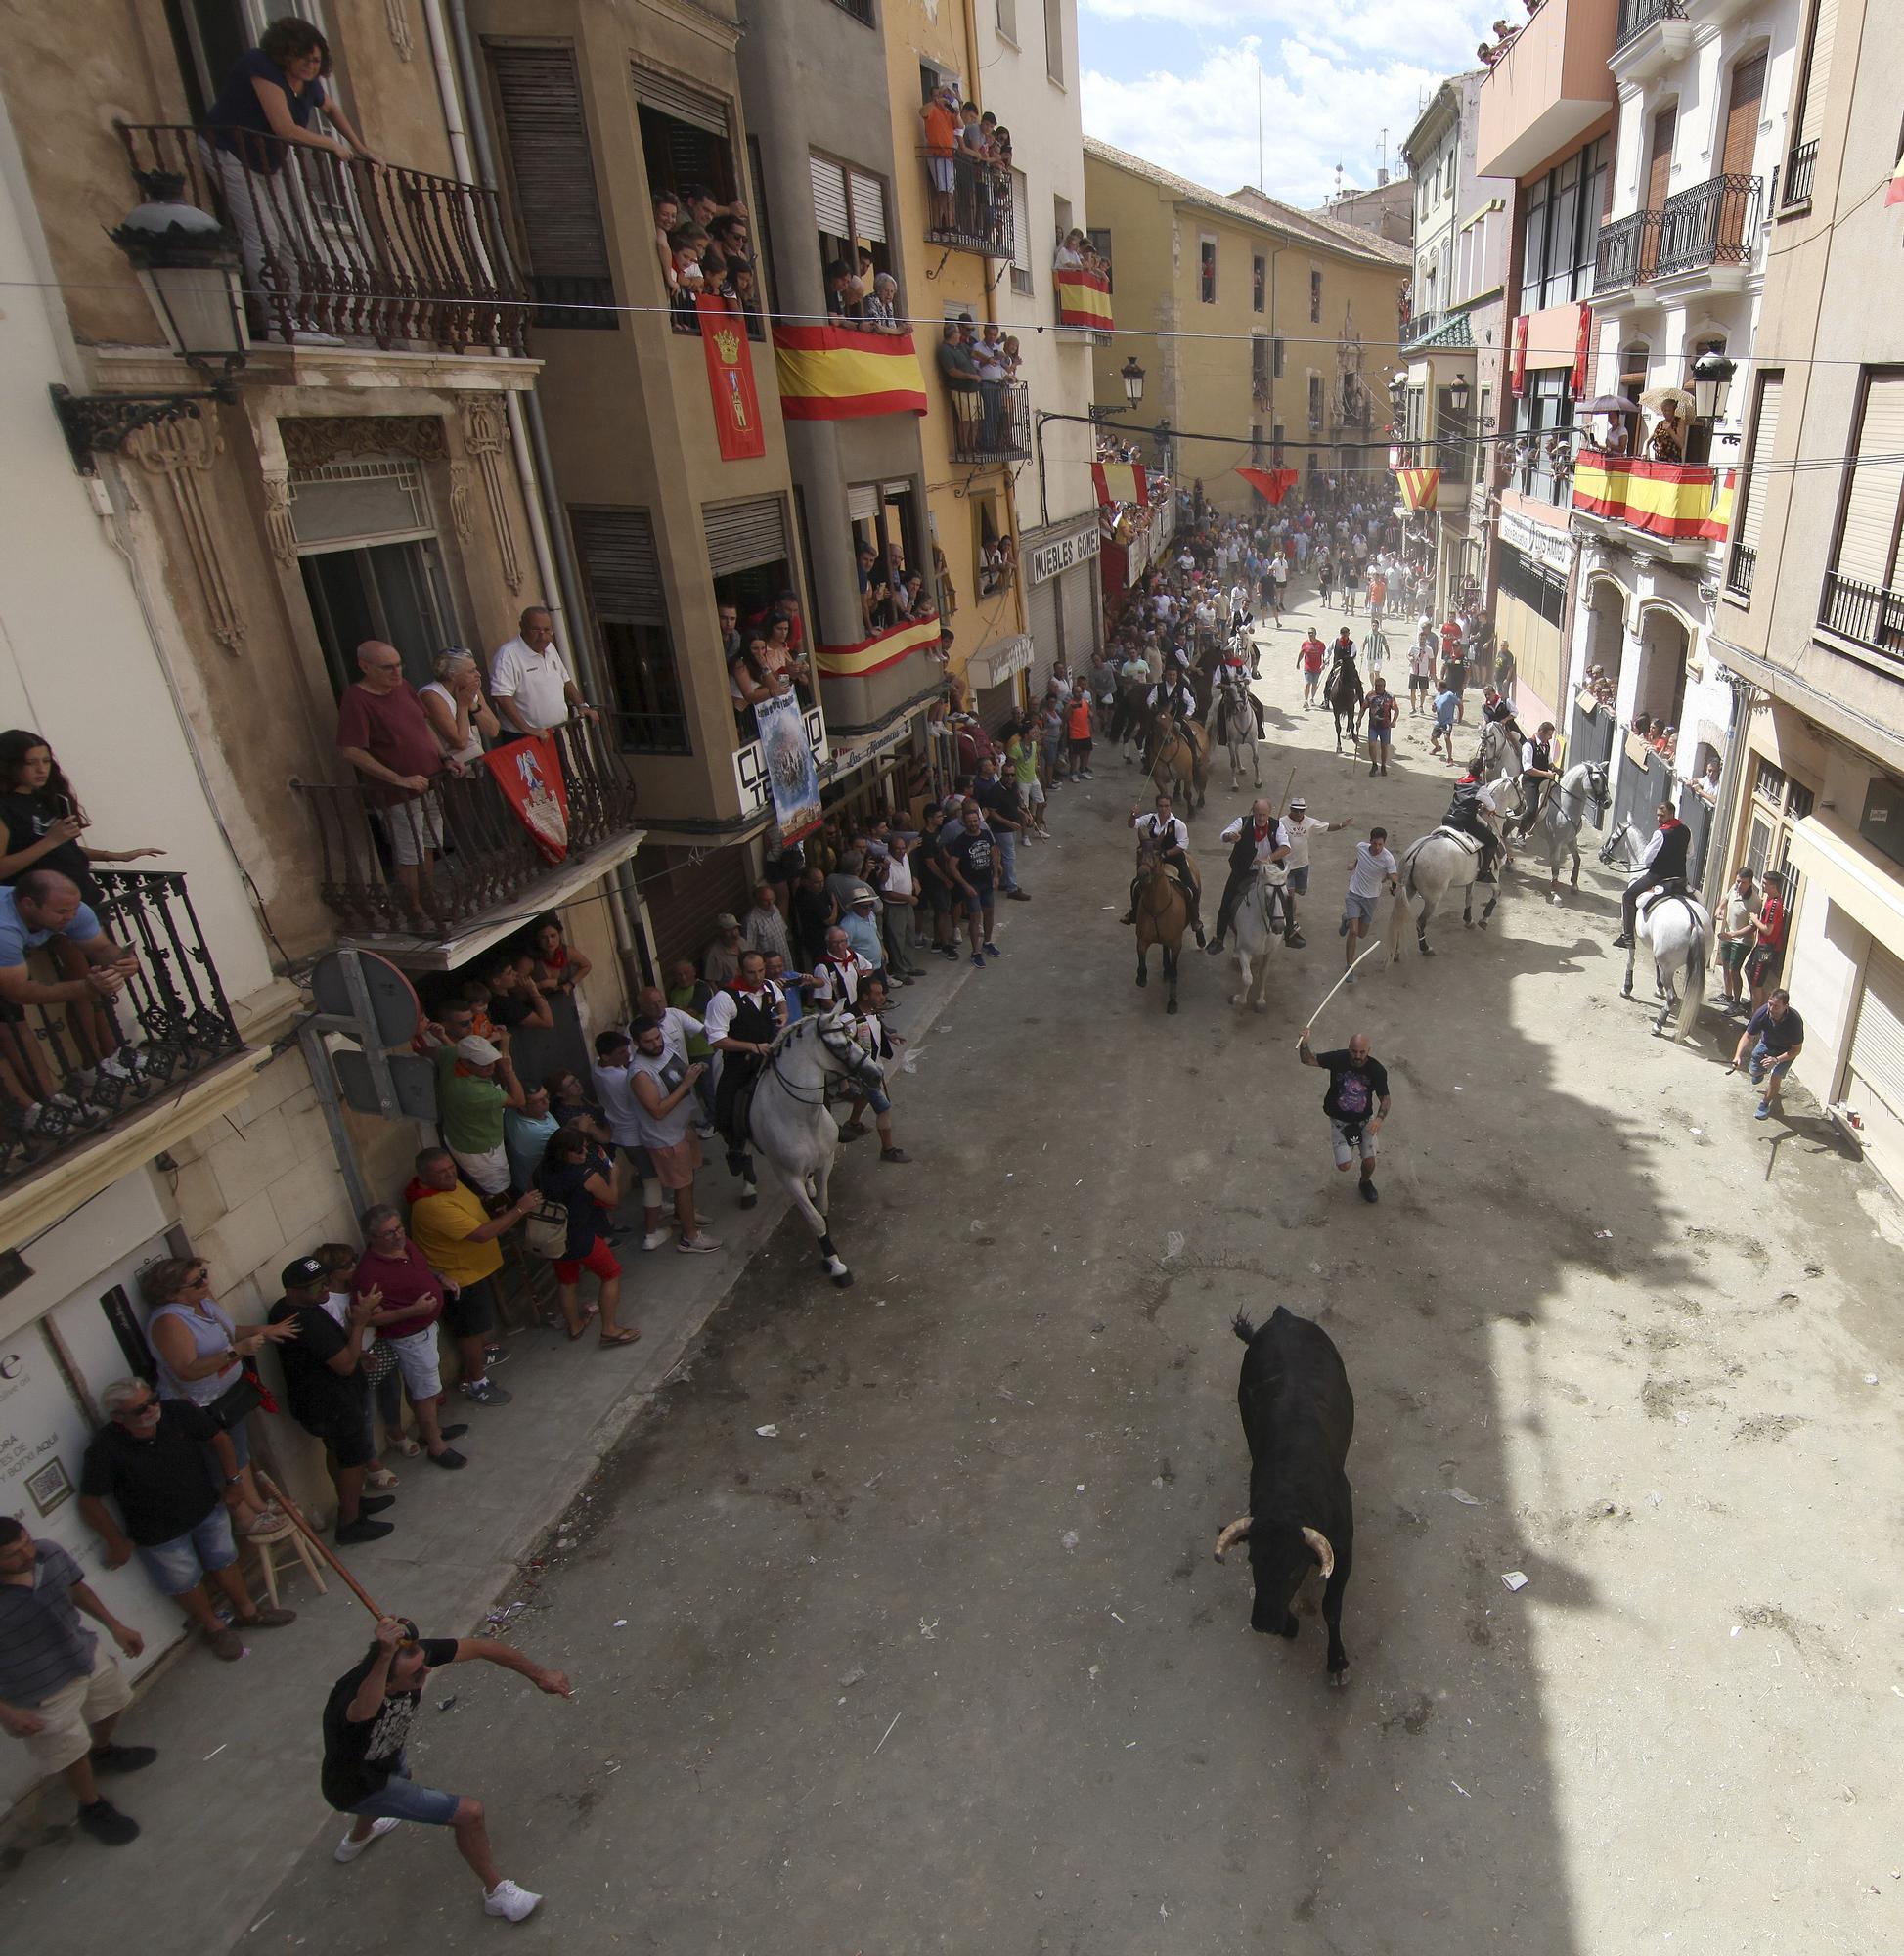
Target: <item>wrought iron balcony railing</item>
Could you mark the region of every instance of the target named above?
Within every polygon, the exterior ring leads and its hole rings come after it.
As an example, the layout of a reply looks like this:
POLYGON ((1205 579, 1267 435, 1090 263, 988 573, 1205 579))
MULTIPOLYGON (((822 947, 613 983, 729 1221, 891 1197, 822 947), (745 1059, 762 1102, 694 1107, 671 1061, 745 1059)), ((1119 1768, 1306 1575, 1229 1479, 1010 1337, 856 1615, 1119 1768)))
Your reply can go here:
POLYGON ((996 259, 1014 258, 1014 218, 1010 173, 1006 169, 959 152, 949 157, 922 149, 918 154, 927 178, 928 207, 925 242, 996 259))
POLYGON ((509 249, 494 191, 421 171, 350 158, 245 130, 118 124, 133 172, 164 171, 184 178, 188 200, 217 216, 241 244, 254 335, 283 342, 312 334, 392 348, 415 343, 459 350, 493 346, 518 355, 525 351, 529 294, 509 249))
POLYGON ((1604 225, 1596 244, 1594 289, 1595 298, 1628 289, 1651 274, 1653 261, 1657 256, 1660 212, 1642 209, 1604 225))
POLYGON ((1892 590, 1845 578, 1834 571, 1826 575, 1819 622, 1824 628, 1866 648, 1904 664, 1904 591, 1892 590))
MULTIPOLYGON (((105 934, 137 960, 120 988, 104 998, 90 990, 70 1002, 23 1003, 0 1024, 0 1189, 84 1146, 146 1106, 161 1104, 199 1076, 242 1050, 243 1041, 190 900, 182 871, 97 870, 92 873, 102 895, 96 910, 105 934)), ((86 967, 57 937, 27 961, 28 978, 45 985, 71 983, 86 967)))
POLYGON ((1761 200, 1761 180, 1756 176, 1726 172, 1668 199, 1660 211, 1658 258, 1651 275, 1662 278, 1718 264, 1749 264, 1755 246, 1761 200))
POLYGON ((1729 556, 1726 573, 1726 587, 1729 593, 1743 600, 1749 600, 1752 590, 1755 567, 1755 551, 1742 543, 1735 543, 1729 556))
POLYGON ((1811 198, 1819 143, 1815 140, 1793 146, 1786 164, 1780 196, 1781 208, 1789 208, 1808 201, 1811 198))
POLYGON ((975 387, 947 390, 952 411, 952 461, 960 463, 989 463, 1026 459, 1031 450, 1028 387, 1024 381, 981 382, 975 387))
POLYGON ((1615 50, 1622 49, 1651 26, 1663 20, 1684 20, 1686 16, 1683 0, 1620 0, 1615 50))
POLYGON ((391 800, 391 790, 366 781, 290 784, 312 809, 319 832, 322 900, 347 930, 359 934, 409 934, 438 939, 500 906, 529 902, 559 863, 602 845, 634 827, 636 787, 598 722, 579 719, 552 730, 566 801, 566 853, 553 859, 537 842, 485 762, 459 777, 439 776, 429 792, 391 800))

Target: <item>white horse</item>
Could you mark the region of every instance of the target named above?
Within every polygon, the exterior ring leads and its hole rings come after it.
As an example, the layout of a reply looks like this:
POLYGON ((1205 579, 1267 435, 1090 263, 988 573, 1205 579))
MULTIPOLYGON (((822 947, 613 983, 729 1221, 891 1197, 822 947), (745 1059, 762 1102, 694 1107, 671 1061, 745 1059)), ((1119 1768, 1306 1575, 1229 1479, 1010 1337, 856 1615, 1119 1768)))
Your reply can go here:
POLYGON ((845 1009, 837 1005, 804 1017, 779 1035, 754 1086, 746 1117, 746 1139, 766 1160, 820 1247, 822 1266, 836 1285, 844 1289, 854 1282, 849 1268, 837 1253, 827 1227, 828 1186, 837 1151, 839 1128, 826 1103, 828 1083, 837 1080, 850 1081, 858 1088, 880 1085, 884 1075, 880 1064, 853 1036, 845 1009))
POLYGON ((1212 745, 1227 747, 1231 771, 1231 791, 1237 791, 1243 755, 1247 753, 1256 785, 1261 786, 1260 759, 1257 749, 1257 727, 1247 684, 1234 668, 1226 666, 1220 672, 1212 720, 1212 745))
POLYGON ((1240 1007, 1246 1002, 1259 1014, 1264 1011, 1263 988, 1271 956, 1284 945, 1288 914, 1284 891, 1288 876, 1281 865, 1268 863, 1257 866, 1236 908, 1233 922, 1233 939, 1242 989, 1231 997, 1231 1006, 1240 1007))
POLYGON ((1483 728, 1478 750, 1482 760, 1482 774, 1505 776, 1514 786, 1518 802, 1520 791, 1519 780, 1525 767, 1520 746, 1514 741, 1503 723, 1489 721, 1483 728))
MULTIPOLYGON (((1410 844, 1401 859, 1401 883, 1397 893, 1391 931, 1391 963, 1400 956, 1403 924, 1411 917, 1410 897, 1422 898, 1422 911, 1414 926, 1421 956, 1435 956, 1427 937, 1427 924, 1443 898, 1454 888, 1463 891, 1463 926, 1473 926, 1472 890, 1480 869, 1480 846, 1470 835, 1443 826, 1410 844)), ((1491 890, 1478 924, 1484 930, 1496 907, 1499 892, 1491 890)))
POLYGON ((1632 997, 1634 960, 1639 942, 1644 939, 1654 958, 1657 990, 1662 1001, 1653 1027, 1655 1037, 1661 1036, 1676 1000, 1679 1014, 1674 1036, 1681 1041, 1691 1040, 1697 1021, 1714 933, 1711 913, 1691 895, 1674 891, 1640 900, 1649 907, 1637 917, 1633 945, 1629 947, 1621 997, 1632 997))
POLYGON ((1606 866, 1619 869, 1630 875, 1636 873, 1642 863, 1647 841, 1630 822, 1620 822, 1614 825, 1598 853, 1600 862, 1606 866))
POLYGON ((1540 817, 1524 840, 1529 843, 1536 860, 1545 860, 1550 873, 1550 901, 1557 905, 1563 901, 1559 885, 1559 867, 1563 857, 1572 855, 1571 886, 1577 890, 1581 865, 1578 838, 1590 806, 1595 822, 1604 819, 1609 799, 1608 770, 1604 762, 1583 762, 1566 771, 1551 790, 1540 817))

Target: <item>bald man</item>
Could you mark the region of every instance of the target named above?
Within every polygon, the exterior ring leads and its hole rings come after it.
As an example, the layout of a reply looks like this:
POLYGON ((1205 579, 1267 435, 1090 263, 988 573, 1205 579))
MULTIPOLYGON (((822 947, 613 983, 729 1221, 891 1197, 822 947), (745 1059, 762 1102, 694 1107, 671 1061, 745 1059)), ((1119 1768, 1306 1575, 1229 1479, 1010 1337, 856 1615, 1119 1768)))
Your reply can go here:
POLYGON ((436 787, 441 774, 462 775, 463 765, 444 757, 419 694, 404 677, 402 654, 390 644, 372 640, 357 647, 359 679, 345 689, 338 708, 335 746, 366 782, 366 797, 386 833, 397 879, 411 911, 421 916, 426 912, 422 893, 443 839, 443 811, 436 787))
POLYGON ((1304 1028, 1298 1046, 1303 1065, 1318 1067, 1329 1073, 1329 1086, 1322 1105, 1330 1121, 1333 1151, 1338 1172, 1346 1172, 1360 1154, 1360 1197, 1371 1205, 1380 1200, 1374 1179, 1378 1134, 1389 1113, 1391 1101, 1387 1071, 1372 1055, 1369 1037, 1360 1031, 1351 1035, 1347 1047, 1315 1054, 1309 1045, 1312 1028, 1304 1028))

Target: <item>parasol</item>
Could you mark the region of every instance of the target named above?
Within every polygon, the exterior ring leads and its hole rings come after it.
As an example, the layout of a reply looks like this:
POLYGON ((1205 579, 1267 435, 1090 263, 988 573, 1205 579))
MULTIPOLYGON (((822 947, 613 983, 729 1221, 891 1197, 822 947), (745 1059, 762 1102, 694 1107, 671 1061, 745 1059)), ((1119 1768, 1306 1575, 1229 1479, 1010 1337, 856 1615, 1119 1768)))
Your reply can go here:
POLYGON ((1690 417, 1695 407, 1693 395, 1684 388, 1669 385, 1646 390, 1639 396, 1640 406, 1659 413, 1670 406, 1675 414, 1681 417, 1690 417))

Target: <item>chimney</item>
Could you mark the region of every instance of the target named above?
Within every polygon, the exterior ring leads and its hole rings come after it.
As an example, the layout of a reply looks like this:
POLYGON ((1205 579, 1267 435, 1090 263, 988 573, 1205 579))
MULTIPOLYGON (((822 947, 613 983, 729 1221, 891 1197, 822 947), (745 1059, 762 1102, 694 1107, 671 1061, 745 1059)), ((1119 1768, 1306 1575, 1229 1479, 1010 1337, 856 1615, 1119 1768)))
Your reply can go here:
POLYGON ((1386 164, 1378 167, 1376 183, 1378 188, 1386 187, 1390 179, 1390 174, 1386 164))

